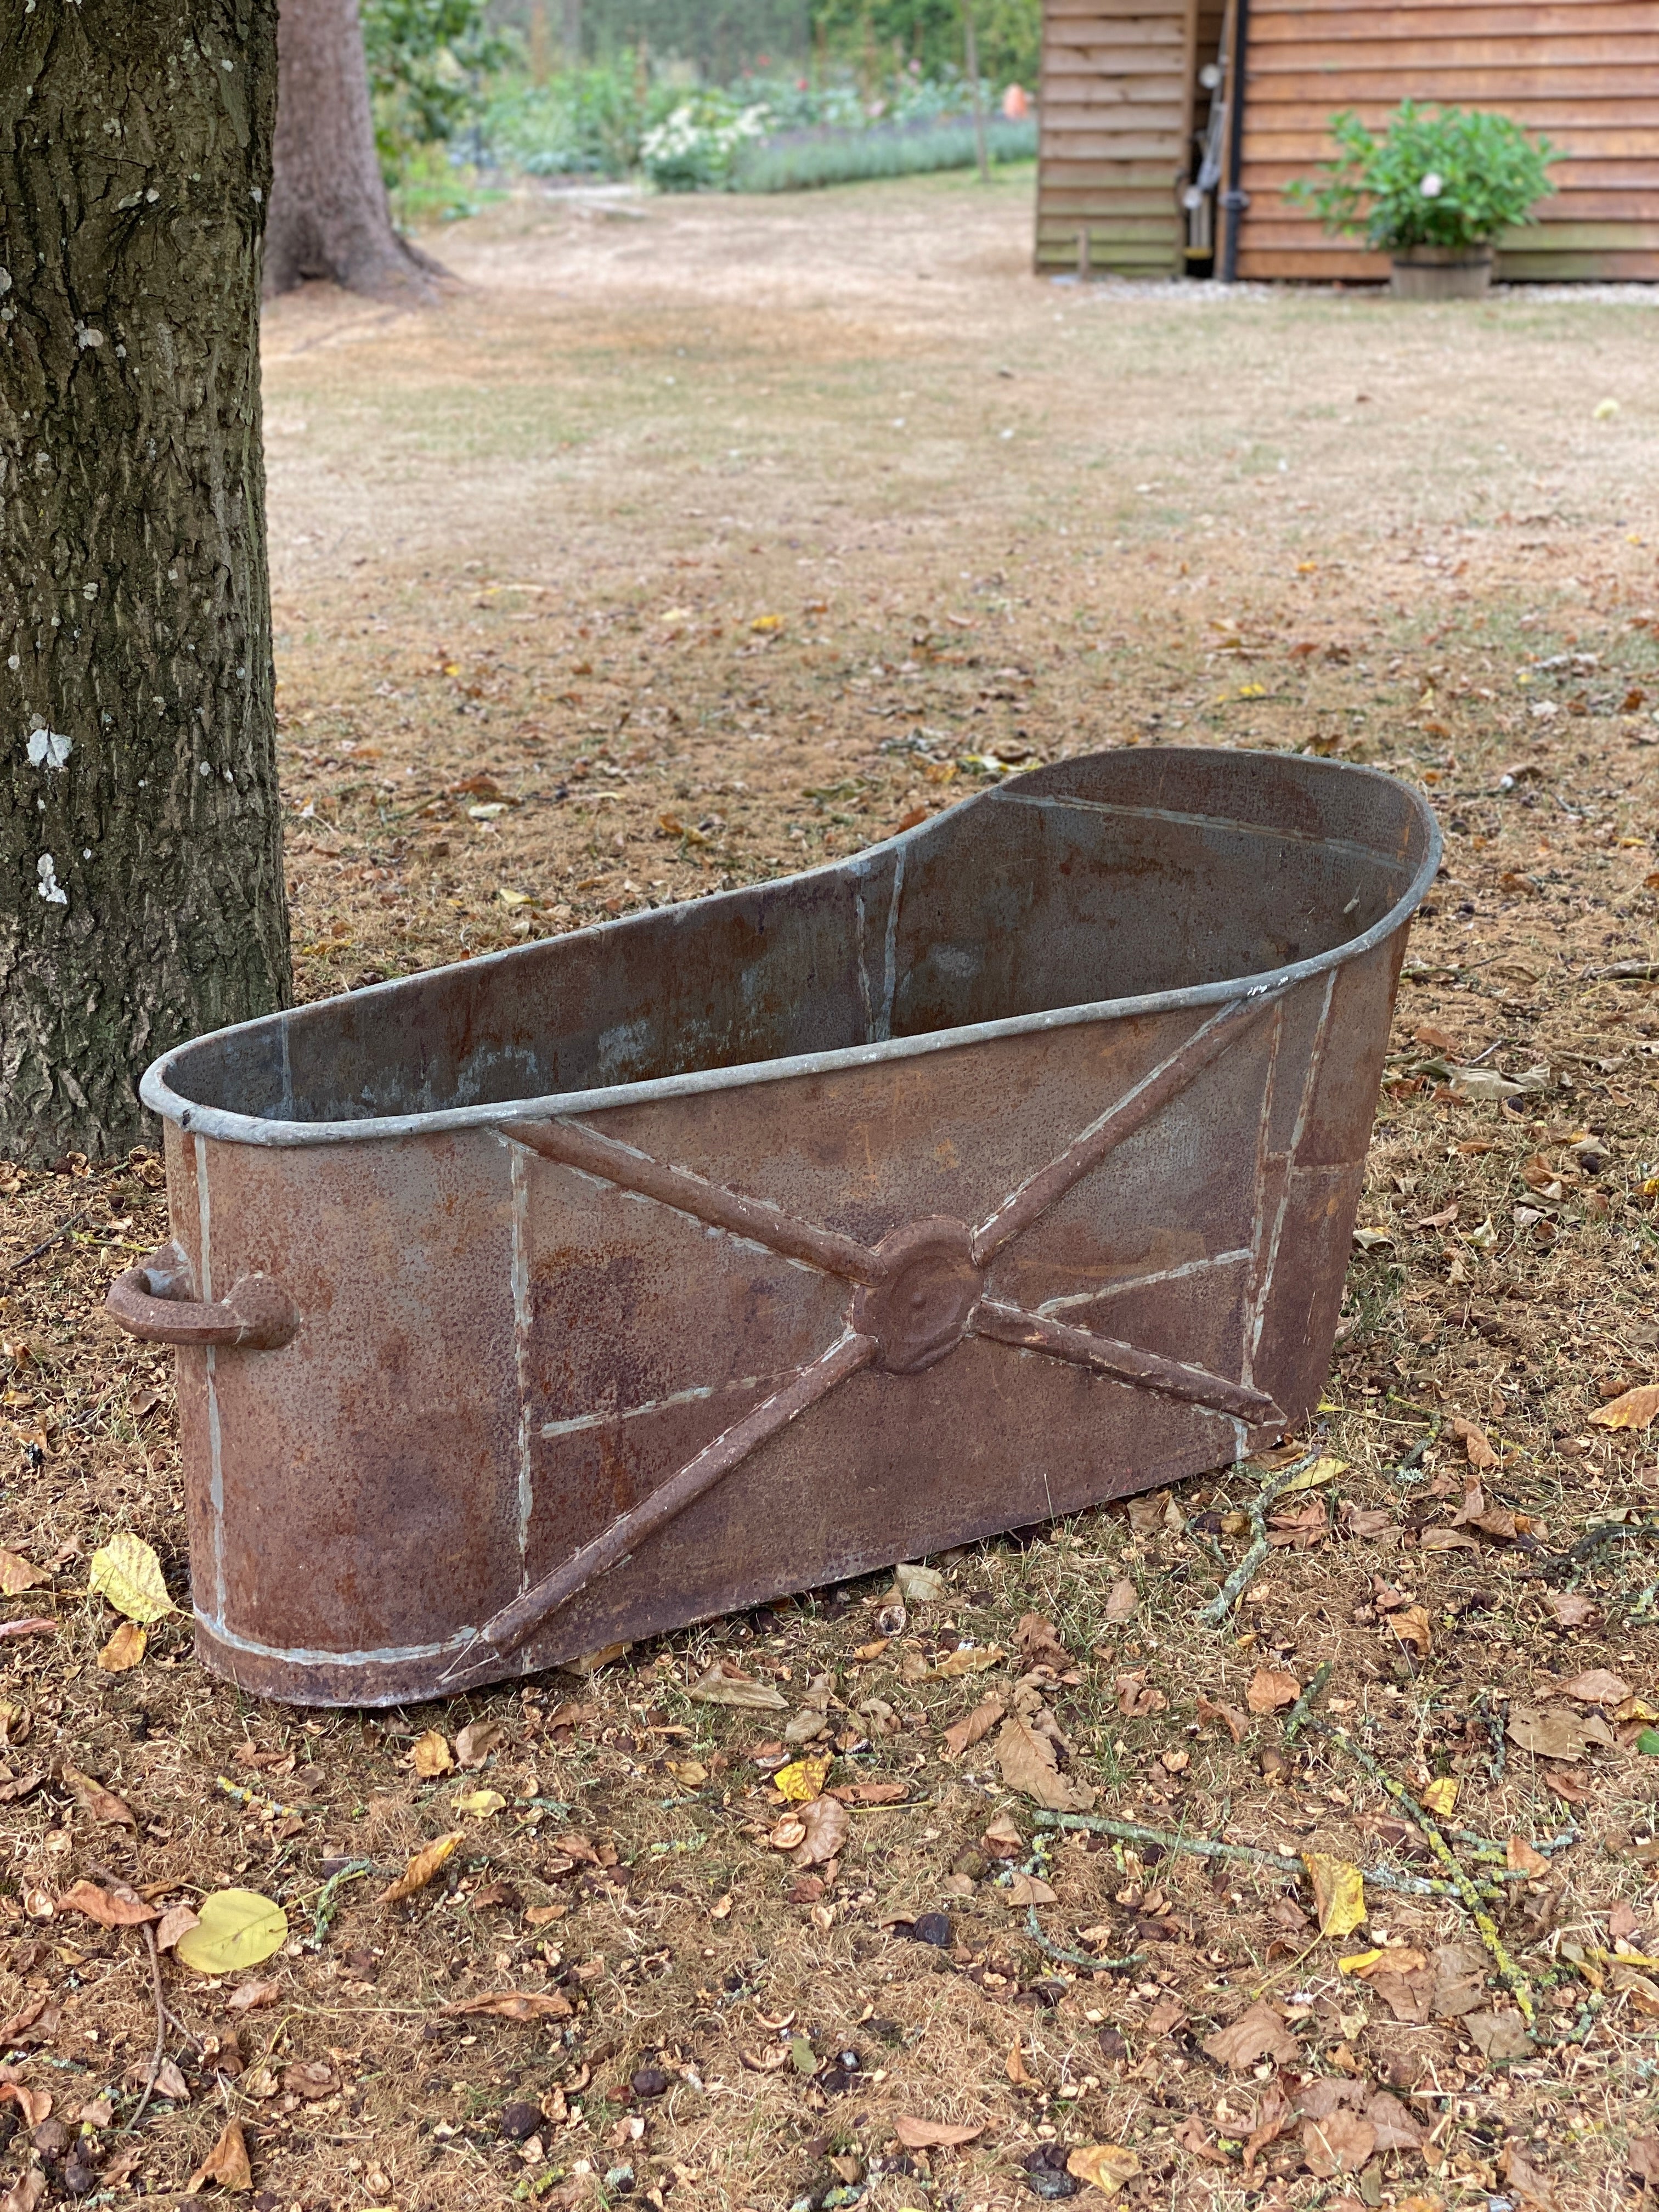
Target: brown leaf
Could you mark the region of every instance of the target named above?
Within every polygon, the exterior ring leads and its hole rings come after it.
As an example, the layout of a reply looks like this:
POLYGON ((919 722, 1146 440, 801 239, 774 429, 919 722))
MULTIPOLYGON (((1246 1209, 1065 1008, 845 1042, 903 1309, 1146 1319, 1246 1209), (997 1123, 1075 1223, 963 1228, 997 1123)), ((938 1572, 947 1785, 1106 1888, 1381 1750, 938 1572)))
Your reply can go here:
POLYGON ((783 1710, 787 1700, 772 1683, 763 1683, 747 1675, 731 1661, 716 1661, 696 1683, 690 1686, 686 1693, 692 1700, 744 1708, 783 1710))
POLYGON ((1452 1434, 1462 1443, 1470 1465, 1482 1471, 1498 1468, 1502 1462, 1480 1426, 1466 1419, 1457 1419, 1451 1423, 1452 1434))
POLYGON ((79 1912, 105 1928, 130 1927, 161 1919, 159 1908, 137 1898, 123 1898, 82 1880, 57 1901, 57 1911, 79 1912))
POLYGON ((315 2101, 331 2094, 338 2086, 339 2076, 333 2068, 324 2060, 297 2061, 285 2068, 281 2076, 281 2086, 285 2092, 309 2101, 315 2101))
POLYGON ((1419 1604, 1397 1609, 1386 1616, 1387 1625, 1401 1641, 1411 1643, 1421 1656, 1427 1656, 1433 1647, 1431 1620, 1426 1608, 1419 1604))
POLYGON ((1377 1972, 1370 1984, 1375 1993, 1386 2004, 1395 2021, 1419 2027, 1427 2023, 1437 1978, 1432 1970, 1425 1967, 1405 1973, 1386 1968, 1377 1972))
POLYGON ((1058 1673, 1070 1665, 1070 1656, 1059 1638, 1053 1624, 1043 1616, 1030 1611, 1020 1617, 1016 1631, 1016 1643, 1021 1658, 1027 1668, 1040 1665, 1052 1666, 1058 1673))
POLYGON ((1001 1698, 993 1697, 982 1700, 965 1717, 944 1731, 942 1742, 948 1755, 954 1758, 962 1756, 967 1749, 981 1741, 1005 1716, 1006 1707, 1001 1698))
POLYGON ((1284 1670, 1263 1667, 1257 1669, 1247 1687, 1246 1702, 1251 1712, 1260 1715, 1271 1713, 1294 1705, 1303 1687, 1297 1677, 1284 1670))
POLYGON ((1462 1529, 1448 1528, 1427 1528, 1422 1531, 1419 1539, 1419 1548, 1424 1553, 1442 1553, 1462 1549, 1478 1552, 1480 1548, 1477 1540, 1462 1529))
POLYGON ((1006 1656, 1001 1647, 995 1644, 985 1647, 963 1645, 953 1650, 937 1665, 928 1668, 922 1662, 921 1672, 915 1676, 916 1680, 952 1680, 986 1671, 1000 1663, 1006 1656))
POLYGON ((1342 2108, 1323 2119, 1310 2119, 1304 2124, 1303 2138, 1303 2161, 1316 2178, 1327 2179, 1362 2170, 1376 2148, 1376 2130, 1370 2121, 1342 2108))
POLYGON ((240 2124, 234 2120, 226 2125, 205 2160, 191 2175, 185 2185, 187 2193, 193 2195, 206 2183, 217 2183, 230 2191, 240 2192, 252 2191, 252 2179, 247 2148, 240 2124))
POLYGON ((191 2100, 188 2086, 176 2063, 171 2058, 165 2058, 156 2071, 155 2080, 155 2094, 173 2103, 187 2103, 191 2100))
POLYGON ((0 1623, 0 1638, 18 1638, 36 1635, 50 1635, 56 1633, 57 1625, 55 1620, 41 1617, 28 1617, 0 1623))
POLYGON ((96 1663, 100 1671, 113 1673, 130 1671, 143 1662, 147 1650, 148 1632, 140 1623, 124 1620, 118 1622, 113 1632, 98 1654, 96 1663))
POLYGON ((1012 1874, 1008 1888, 1002 1893, 1012 1905, 1022 1909, 1029 1905, 1046 1905, 1056 1902, 1056 1893, 1047 1881, 1017 1870, 1012 1874))
POLYGON ((1115 1677, 1114 1686, 1120 1711, 1127 1717, 1148 1717, 1166 1711, 1168 1701, 1164 1693, 1147 1685, 1146 1668, 1115 1677))
POLYGON ((404 1873, 379 1894, 375 1901, 382 1905, 403 1901, 427 1886, 464 1839, 464 1832, 452 1832, 438 1838, 409 1859, 404 1873))
POLYGON ((1005 2070, 1010 2081, 1017 2087, 1023 2087, 1041 2088, 1041 2080, 1027 2069, 1019 2042, 1016 2042, 1011 2048, 1006 2063, 1005 2070))
POLYGON ((1501 2012, 1476 2011, 1466 2014, 1462 2021, 1465 2032, 1488 2060, 1510 2059, 1531 2056, 1534 2047, 1522 2015, 1517 2010, 1501 2012))
POLYGON ((441 1731, 428 1729, 414 1744, 410 1756, 413 1771, 422 1779, 433 1779, 452 1771, 453 1762, 448 1744, 441 1731))
POLYGON ((1374 1539, 1399 1533, 1400 1523, 1391 1510, 1378 1508, 1362 1508, 1349 1502, 1344 1505, 1341 1516, 1343 1526, 1351 1535, 1358 1539, 1374 1539))
POLYGON ((1265 2057, 1282 2065, 1302 2057, 1301 2047, 1269 2003, 1260 2002, 1251 2006, 1237 2021, 1215 2032, 1201 2045, 1206 2054, 1233 2072, 1247 2071, 1265 2057))
POLYGON ((984 2130, 986 2123, 968 2126, 936 2122, 908 2115, 900 2115, 895 2124, 894 2131, 900 2143, 908 2149, 956 2147, 975 2140, 984 2130))
POLYGON ((483 1766, 492 1752, 498 1747, 503 1735, 501 1724, 495 1719, 486 1719, 464 1726, 455 1740, 455 1758, 462 1769, 476 1769, 483 1766))
POLYGON ((11 1596, 20 1595, 32 1588, 50 1584, 53 1578, 50 1571, 36 1568, 24 1557, 10 1550, 0 1549, 0 1595, 11 1596))
POLYGON ((1258 2153, 1282 2137, 1294 2124, 1295 2114, 1288 2099, 1276 2081, 1268 2082, 1253 2118, 1251 2132, 1243 2148, 1243 2168, 1247 2175, 1252 2171, 1258 2153))
POLYGON ((1196 1705, 1196 1717, 1201 1725, 1218 1724, 1224 1728, 1235 1746, 1241 1741, 1249 1725, 1247 1717, 1237 1708, 1221 1702, 1212 1702, 1200 1692, 1196 1705))
POLYGON ((1471 1945, 1453 1942, 1439 1946, 1434 1955, 1436 1975, 1431 2006, 1432 2014, 1438 2019, 1458 2019, 1479 2010, 1486 2001, 1485 1982, 1487 1962, 1484 1954, 1471 1945))
POLYGON ((136 1818, 125 1803, 96 1780, 76 1768, 67 1765, 62 1770, 62 1779, 70 1789, 78 1804, 100 1823, 137 1828, 136 1818))
POLYGON ((1630 1686, 1620 1677, 1606 1668, 1595 1668, 1580 1674, 1559 1686, 1559 1694, 1579 1703, 1599 1706, 1619 1705, 1633 1694, 1630 1686))
POLYGON ((1659 1414, 1659 1384, 1646 1384, 1630 1389, 1607 1404, 1589 1413, 1589 1423, 1611 1430, 1646 1431, 1659 1414))
POLYGON ((1006 1811, 999 1814, 988 1826, 981 1838, 982 1847, 991 1856, 1003 1858, 1019 1856, 1025 1849, 1024 1837, 1006 1811))
POLYGON ((1547 1590, 1543 1593, 1543 1602, 1559 1626, 1569 1629, 1597 1626, 1602 1619, 1601 1608, 1594 1600, 1579 1593, 1547 1590))
POLYGON ((1518 2200, 1523 2212, 1557 2212, 1557 2201, 1547 2178, 1534 2166, 1525 2153, 1511 2142, 1500 2154, 1500 2163, 1505 2185, 1510 2193, 1518 2200))
POLYGON ((801 1808, 799 1818, 805 1833, 793 1854, 795 1864, 805 1868, 824 1863, 835 1858, 844 1845, 851 1826, 847 1808, 839 1800, 823 1795, 801 1808))
POLYGON ((1649 2136, 1632 2139, 1627 2146, 1626 2157, 1627 2169, 1633 2177, 1643 2183, 1659 2185, 1659 2136, 1649 2136))
POLYGON ((50 2092, 16 2081, 0 2082, 0 2102, 15 2102, 23 2116, 24 2124, 31 2130, 42 2124, 49 2116, 52 2108, 53 2100, 50 2092))
POLYGON ((227 2008, 234 2014, 270 2006, 276 2002, 281 1994, 279 1983, 270 1979, 252 1979, 240 1983, 227 1997, 227 2008))
POLYGON ((158 1950, 163 1951, 174 1948, 181 1936, 199 1924, 199 1917, 190 1905, 181 1903, 169 1907, 163 1915, 157 1929, 155 1939, 158 1950))
POLYGON ((31 1999, 16 2012, 0 2024, 0 2047, 9 2047, 15 2044, 26 2030, 33 2026, 46 2010, 48 1999, 43 1995, 31 1999))
POLYGON ((1023 1718, 1011 1717, 1004 1721, 995 1745, 996 1754, 1005 1784, 1049 1810, 1086 1811, 1093 1806, 1096 1793, 1091 1787, 1060 1772, 1054 1745, 1047 1736, 1039 1734, 1023 1718))
POLYGON ((117 2187, 126 2182, 143 2162, 145 2146, 141 2143, 127 2143, 118 2149, 99 2172, 100 2188, 106 2190, 117 2187))
POLYGON ((46 2191, 47 2181, 44 2167, 38 2164, 31 2164, 0 2199, 0 2212, 35 2212, 46 2191))
POLYGON ((1081 2145, 1069 2152, 1066 2171, 1109 2197, 1125 2183, 1139 2176, 1142 2169, 1138 2155, 1127 2148, 1109 2143, 1081 2145))
POLYGON ((1190 2154, 1206 2163, 1222 2167, 1230 2166, 1231 2162, 1226 2152, 1219 2149, 1198 2112, 1189 2112, 1182 2134, 1176 2140, 1190 2154))
POLYGON ((1375 2131, 1376 2149, 1382 2153, 1420 2148, 1425 2140, 1424 2131, 1399 2099, 1389 2092, 1379 2092, 1370 2099, 1364 2108, 1364 2117, 1375 2131))
POLYGON ((1125 1578, 1115 1582, 1109 1593, 1103 1610, 1103 1617, 1109 1623, 1122 1623, 1133 1618, 1138 1609, 1138 1594, 1133 1582, 1125 1578))
POLYGON ((439 2009, 447 2017, 484 2015, 520 2022, 544 2019, 564 2019, 571 2016, 573 2007, 560 1992, 521 1993, 510 1990, 482 1995, 447 2003, 439 2009))
POLYGON ((1510 1741, 1537 1756, 1573 1762, 1579 1760, 1591 1744, 1612 1747, 1615 1740, 1607 1723, 1595 1714, 1577 1715, 1557 1709, 1540 1711, 1516 1705, 1510 1709, 1505 1730, 1510 1741))

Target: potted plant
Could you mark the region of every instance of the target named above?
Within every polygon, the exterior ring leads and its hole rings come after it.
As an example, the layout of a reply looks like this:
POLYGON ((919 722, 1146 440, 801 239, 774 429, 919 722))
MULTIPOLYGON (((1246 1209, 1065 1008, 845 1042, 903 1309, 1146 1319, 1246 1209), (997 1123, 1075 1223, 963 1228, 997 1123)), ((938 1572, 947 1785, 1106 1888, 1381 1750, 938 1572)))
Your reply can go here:
POLYGON ((1363 236, 1370 246, 1392 255, 1392 290, 1400 296, 1426 299, 1479 296, 1490 286, 1494 240, 1501 231, 1533 220, 1533 204, 1551 191, 1547 167, 1558 151, 1544 137, 1534 139, 1503 114, 1442 106, 1431 109, 1407 100, 1388 118, 1382 136, 1374 135, 1352 110, 1335 114, 1329 124, 1339 158, 1322 165, 1329 181, 1318 185, 1302 179, 1287 187, 1286 198, 1315 212, 1329 234, 1363 236))

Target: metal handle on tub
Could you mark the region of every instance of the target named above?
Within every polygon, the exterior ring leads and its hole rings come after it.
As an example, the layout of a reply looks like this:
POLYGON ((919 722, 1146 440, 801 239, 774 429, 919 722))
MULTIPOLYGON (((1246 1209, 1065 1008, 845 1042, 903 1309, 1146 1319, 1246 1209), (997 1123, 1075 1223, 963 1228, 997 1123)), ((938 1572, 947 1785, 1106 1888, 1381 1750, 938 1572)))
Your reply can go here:
POLYGON ((223 1300, 210 1304, 197 1301, 189 1258, 176 1243, 169 1242, 117 1277, 106 1292, 106 1307, 121 1328, 138 1339, 175 1345, 274 1349, 288 1345, 298 1331, 301 1316, 289 1295, 270 1277, 258 1273, 240 1279, 223 1300))

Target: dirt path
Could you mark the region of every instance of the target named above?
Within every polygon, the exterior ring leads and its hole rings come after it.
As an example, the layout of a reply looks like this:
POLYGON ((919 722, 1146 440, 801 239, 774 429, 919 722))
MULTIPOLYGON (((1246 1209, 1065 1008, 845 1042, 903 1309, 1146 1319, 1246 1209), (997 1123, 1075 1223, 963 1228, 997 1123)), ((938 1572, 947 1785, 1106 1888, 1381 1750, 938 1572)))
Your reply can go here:
POLYGON ((1285 1507, 1241 1621, 1217 1636, 1193 1610, 1249 1540, 1241 1477, 954 1555, 899 1625, 884 1578, 665 1640, 594 1673, 380 1720, 256 1707, 195 1669, 183 1620, 158 1623, 137 1669, 100 1667, 113 1616, 85 1592, 88 1555, 117 1528, 143 1535, 186 1598, 169 1376, 93 1318, 109 1275, 164 1231, 155 1166, 5 1176, 3 1546, 35 1566, 3 1612, 58 1626, 0 1644, 0 1794, 14 1852, 0 1883, 0 2054, 70 2127, 0 2145, 0 2191, 39 2155, 54 2177, 109 2168, 154 2045, 144 1953, 52 1902, 107 1866, 167 1905, 234 1881, 283 1899, 295 1932, 250 2005, 169 1964, 178 2087, 145 2117, 136 2181, 179 2191, 229 2117, 246 2125, 259 2212, 608 2204, 1000 2212, 1070 2193, 1069 2154, 1105 2142, 1133 2154, 1117 2201, 1143 2206, 1633 2205, 1626 2145, 1656 2135, 1654 1780, 1639 1735, 1659 1703, 1646 1517, 1659 1501, 1654 1437, 1592 1419, 1656 1371, 1655 984, 1595 972, 1656 956, 1655 299, 1505 295, 1477 308, 1408 309, 1370 296, 1056 287, 1025 274, 1030 181, 943 179, 770 202, 524 199, 436 241, 466 287, 441 314, 398 318, 327 294, 276 305, 265 323, 272 550, 299 977, 310 995, 850 851, 1023 760, 1170 738, 1313 750, 1387 766, 1431 792, 1447 833, 1447 872, 1413 936, 1325 1423, 1337 1475, 1285 1507), (1371 1770, 1316 1731, 1287 1745, 1272 1707, 1331 1663, 1325 1707, 1407 1791, 1450 1791, 1537 2020, 1533 2031, 1457 1904, 1409 1886, 1443 1871, 1371 1770), (953 1756, 941 1732, 988 1698, 1050 1712, 1098 1814, 1163 1832, 1164 1844, 1076 1833, 1050 1851, 985 1740, 953 1756), (822 1676, 848 1832, 836 1866, 803 1873, 781 1856, 785 1729, 822 1676), (1328 1854, 1373 1871, 1368 1929, 1322 1942, 1310 1886, 1267 1860, 1204 1861, 1169 1842, 1219 1832, 1263 1852, 1328 1854), (455 1822, 465 1844, 409 1904, 371 1904, 380 1884, 455 1822), (686 1694, 717 1658, 777 1690, 775 1710, 731 1711, 686 1694), (546 2000, 530 2021, 443 2009, 508 1989, 546 2000), (357 1858, 374 1866, 317 1929, 326 1872, 357 1858), (120 1792, 137 1826, 101 1820, 70 1769, 120 1792), (1506 1101, 1462 1097, 1468 1063, 1520 1079, 1506 1101), (906 2116, 977 2131, 962 2148, 917 2148, 906 2116), (484 1763, 438 1775, 429 1729, 484 1763))

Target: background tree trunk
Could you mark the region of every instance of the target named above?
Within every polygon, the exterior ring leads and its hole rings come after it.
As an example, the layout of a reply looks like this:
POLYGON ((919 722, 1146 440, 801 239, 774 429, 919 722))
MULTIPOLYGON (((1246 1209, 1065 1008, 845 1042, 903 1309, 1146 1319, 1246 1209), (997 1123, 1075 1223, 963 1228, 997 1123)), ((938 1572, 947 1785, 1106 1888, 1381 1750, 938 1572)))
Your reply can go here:
POLYGON ((113 1152, 145 1134, 135 1078, 150 1058, 183 1036, 286 1004, 290 986, 276 777, 258 362, 258 271, 276 94, 276 0, 83 0, 75 7, 0 0, 0 1152, 27 1159, 113 1152))
POLYGON ((442 267, 400 238, 394 230, 375 145, 358 0, 280 0, 280 94, 275 143, 275 173, 265 246, 265 290, 279 294, 309 278, 325 278, 373 297, 422 301, 435 299, 442 267))

